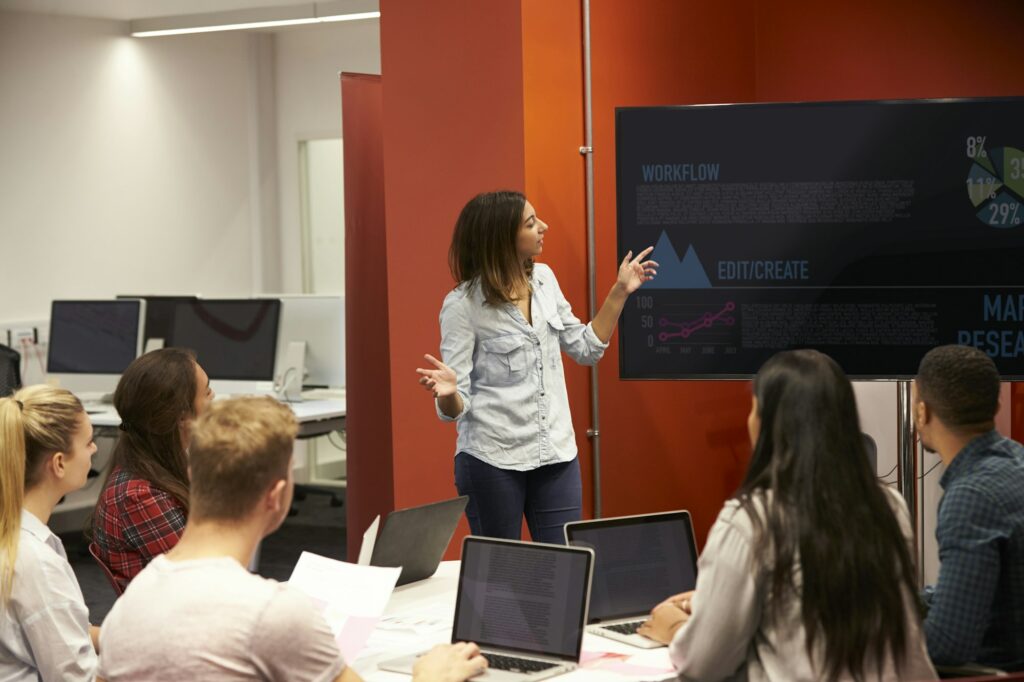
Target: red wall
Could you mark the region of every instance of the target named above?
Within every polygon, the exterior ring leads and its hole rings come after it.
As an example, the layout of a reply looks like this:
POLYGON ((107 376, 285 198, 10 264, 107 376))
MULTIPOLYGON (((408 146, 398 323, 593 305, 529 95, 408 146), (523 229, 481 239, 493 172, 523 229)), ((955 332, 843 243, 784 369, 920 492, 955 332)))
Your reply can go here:
MULTIPOLYGON (((453 221, 464 202, 476 192, 503 187, 525 190, 552 230, 545 255, 579 317, 588 317, 583 162, 577 150, 583 142, 581 31, 580 2, 569 0, 382 0, 383 140, 386 252, 386 326, 387 363, 349 353, 350 365, 367 363, 366 371, 390 389, 390 403, 373 404, 370 417, 391 433, 392 445, 377 443, 374 451, 349 455, 388 458, 394 470, 393 493, 396 508, 453 495, 454 427, 437 422, 429 396, 418 387, 414 370, 424 352, 437 352, 439 304, 452 285, 445 263, 453 221)), ((591 0, 598 292, 601 300, 613 281, 620 254, 615 253, 614 107, 721 102, 1024 95, 1024 53, 1017 38, 1024 27, 1024 4, 1011 0, 976 3, 940 0, 924 5, 873 0, 809 3, 792 0, 591 0)), ((604 514, 612 515, 681 507, 691 508, 701 542, 721 504, 740 482, 749 452, 745 426, 750 391, 746 382, 620 382, 616 338, 600 366, 604 514)), ((587 370, 567 365, 567 381, 587 488, 590 448, 584 433, 590 425, 587 370)))
POLYGON ((942 0, 920 3, 865 0, 812 3, 795 0, 770 0, 757 3, 757 98, 761 101, 788 101, 898 98, 983 97, 1024 94, 1024 53, 1017 38, 1024 29, 1024 4, 1016 0, 991 0, 981 3, 942 0))
POLYGON ((353 397, 347 408, 347 448, 350 453, 366 453, 371 456, 350 456, 347 462, 347 557, 357 557, 363 531, 376 515, 388 513, 394 507, 392 459, 387 456, 375 456, 391 451, 391 400, 389 383, 379 381, 380 368, 386 366, 389 357, 388 318, 378 313, 388 299, 383 184, 383 152, 381 79, 377 76, 341 74, 341 94, 346 107, 343 122, 344 150, 346 282, 346 319, 359 322, 346 324, 347 374, 348 395, 353 397))
MULTIPOLYGON (((549 224, 542 260, 553 268, 562 289, 578 317, 588 319, 584 160, 578 149, 584 142, 581 14, 580 3, 543 0, 522 0, 522 52, 524 103, 525 182, 526 192, 541 218, 549 224)), ((584 513, 590 516, 592 511, 591 476, 592 446, 586 434, 592 423, 589 393, 589 370, 567 360, 564 367, 583 480, 584 513)))
POLYGON ((439 354, 438 316, 443 298, 454 285, 447 267, 447 253, 455 220, 463 205, 478 192, 499 188, 524 188, 523 99, 519 2, 479 2, 475 0, 382 0, 381 34, 384 111, 383 115, 387 254, 387 307, 380 312, 389 318, 390 362, 377 369, 380 381, 390 384, 395 507, 404 508, 454 496, 453 468, 456 428, 437 419, 431 396, 418 385, 414 368, 424 366, 423 353, 439 354))
MULTIPOLYGON (((616 253, 616 206, 614 128, 614 107, 745 101, 753 100, 755 88, 754 71, 755 26, 753 1, 734 2, 602 0, 592 3, 596 222, 597 232, 598 290, 604 294, 612 284, 621 255, 616 253)), ((691 510, 700 545, 722 504, 740 482, 750 450, 744 422, 751 401, 747 382, 648 382, 619 380, 617 336, 600 366, 603 498, 605 516, 681 508, 691 510)))

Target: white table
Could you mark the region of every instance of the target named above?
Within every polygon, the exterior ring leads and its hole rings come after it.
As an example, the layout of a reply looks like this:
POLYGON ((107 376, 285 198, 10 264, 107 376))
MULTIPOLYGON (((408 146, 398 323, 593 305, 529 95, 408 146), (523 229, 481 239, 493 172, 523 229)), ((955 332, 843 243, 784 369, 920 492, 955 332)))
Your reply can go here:
MULTIPOLYGON (((96 503, 110 464, 113 447, 121 420, 112 404, 86 404, 87 413, 94 428, 99 449, 94 457, 92 468, 100 474, 89 479, 84 487, 70 493, 55 509, 50 525, 57 532, 82 529, 96 503)), ((334 431, 342 431, 345 427, 347 403, 344 391, 327 392, 331 398, 316 398, 289 404, 299 423, 298 438, 312 438, 325 435, 334 431)), ((312 480, 304 483, 344 487, 343 482, 312 480)), ((316 461, 306 461, 311 472, 316 470, 316 461)))
MULTIPOLYGON (((324 435, 330 432, 344 429, 347 409, 346 399, 342 393, 341 397, 329 399, 316 399, 286 404, 292 409, 300 426, 299 437, 303 438, 324 435)), ((96 429, 114 429, 120 425, 121 419, 112 405, 103 405, 100 409, 88 404, 87 409, 90 420, 96 429)))
MULTIPOLYGON (((460 562, 447 561, 442 563, 434 577, 395 589, 382 620, 364 650, 352 666, 367 682, 409 682, 410 676, 379 670, 378 662, 406 654, 425 650, 436 644, 450 642, 460 562), (411 627, 399 629, 400 625, 415 621, 421 623, 421 632, 415 632, 411 627), (445 622, 445 627, 430 627, 431 623, 445 622)), ((573 672, 552 679, 568 682, 617 682, 662 679, 672 674, 667 648, 641 650, 613 640, 587 633, 583 642, 583 664, 573 672), (599 657, 603 653, 624 655, 625 657, 599 657)))

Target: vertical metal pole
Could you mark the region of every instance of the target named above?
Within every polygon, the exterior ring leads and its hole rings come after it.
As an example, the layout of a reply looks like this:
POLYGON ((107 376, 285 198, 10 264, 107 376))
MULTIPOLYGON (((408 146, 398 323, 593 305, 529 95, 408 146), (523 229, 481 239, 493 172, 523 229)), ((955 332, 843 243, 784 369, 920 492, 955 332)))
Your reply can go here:
MULTIPOLYGON (((594 200, 591 72, 590 25, 590 0, 582 0, 583 30, 584 100, 585 132, 584 146, 580 147, 580 153, 584 156, 585 162, 587 245, 589 289, 589 315, 592 320, 597 311, 595 237, 594 200)), ((591 400, 591 428, 586 432, 592 443, 592 466, 594 518, 602 518, 600 447, 598 370, 595 364, 590 370, 591 400)))
POLYGON ((911 381, 902 380, 898 382, 897 395, 898 423, 897 456, 897 471, 900 491, 906 502, 910 514, 913 528, 917 534, 919 516, 917 500, 915 456, 916 452, 912 412, 911 389, 911 381))
POLYGON ((925 575, 925 530, 924 526, 925 504, 925 489, 923 480, 918 472, 923 471, 924 457, 924 449, 923 444, 920 440, 915 438, 914 455, 915 467, 914 471, 915 493, 918 497, 918 514, 916 518, 915 532, 917 536, 917 548, 918 552, 917 561, 919 580, 919 584, 922 588, 926 584, 925 575))

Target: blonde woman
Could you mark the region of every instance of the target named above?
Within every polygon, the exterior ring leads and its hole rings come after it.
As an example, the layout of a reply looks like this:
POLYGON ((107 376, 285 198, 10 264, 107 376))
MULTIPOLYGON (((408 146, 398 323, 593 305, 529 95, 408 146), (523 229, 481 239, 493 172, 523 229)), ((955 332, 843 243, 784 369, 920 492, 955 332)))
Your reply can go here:
POLYGON ((22 389, 9 398, 0 398, 0 606, 0 680, 74 681, 95 679, 98 662, 95 645, 99 629, 89 625, 87 606, 60 540, 46 525, 55 506, 63 496, 84 486, 95 449, 92 427, 79 400, 68 391, 47 386, 33 386, 22 389))

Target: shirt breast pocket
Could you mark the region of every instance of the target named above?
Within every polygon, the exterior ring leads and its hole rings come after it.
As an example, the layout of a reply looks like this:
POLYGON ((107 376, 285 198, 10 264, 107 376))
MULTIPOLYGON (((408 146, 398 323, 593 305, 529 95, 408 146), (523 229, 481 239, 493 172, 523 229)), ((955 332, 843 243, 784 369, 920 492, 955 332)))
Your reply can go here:
POLYGON ((524 335, 513 334, 486 339, 481 341, 480 369, 483 377, 487 383, 493 386, 510 386, 522 382, 527 376, 529 361, 529 345, 524 335))
POLYGON ((565 329, 564 325, 561 319, 557 317, 551 317, 547 319, 548 327, 548 333, 551 338, 551 343, 547 344, 549 349, 548 356, 548 363, 553 368, 558 368, 561 357, 560 338, 565 329))

